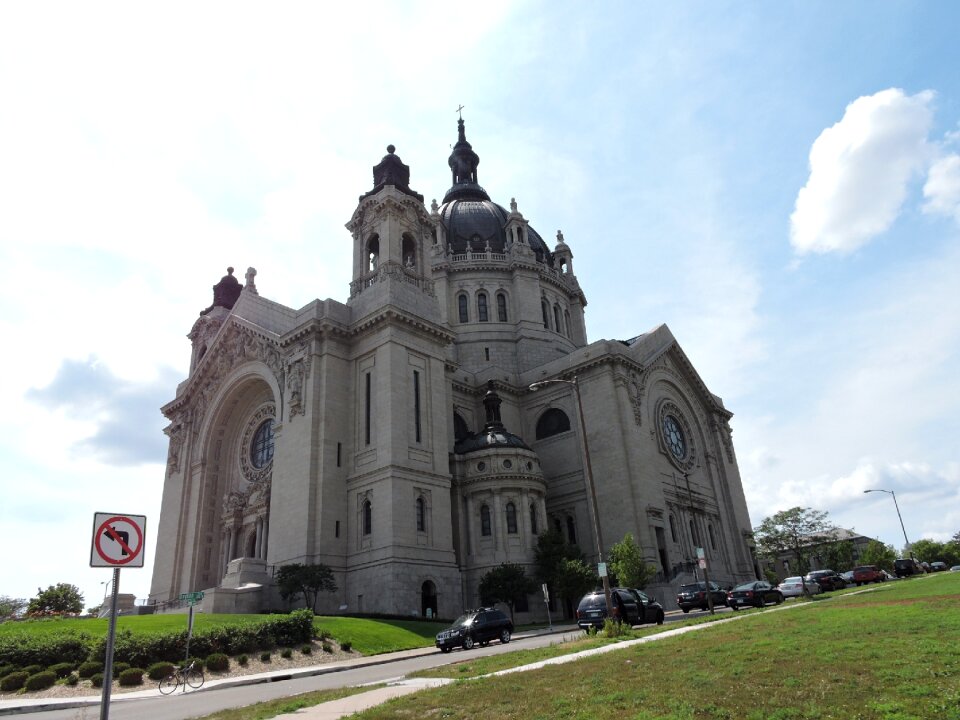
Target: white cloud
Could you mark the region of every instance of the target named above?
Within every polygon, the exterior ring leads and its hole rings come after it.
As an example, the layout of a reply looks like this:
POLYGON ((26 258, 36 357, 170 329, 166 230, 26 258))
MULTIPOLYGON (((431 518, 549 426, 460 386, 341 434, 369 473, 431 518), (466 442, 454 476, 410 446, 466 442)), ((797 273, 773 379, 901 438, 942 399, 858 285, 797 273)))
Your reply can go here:
POLYGON ((938 159, 931 167, 923 190, 923 194, 926 201, 923 208, 926 213, 951 216, 960 224, 960 155, 951 154, 938 159))
POLYGON ((901 89, 888 89, 869 96, 860 97, 848 106, 841 121, 823 131, 813 144, 810 154, 810 174, 806 185, 799 191, 791 218, 791 243, 798 254, 837 252, 848 253, 864 245, 891 226, 898 214, 906 196, 909 181, 924 168, 932 152, 927 140, 932 118, 933 91, 925 91, 909 97, 901 89))

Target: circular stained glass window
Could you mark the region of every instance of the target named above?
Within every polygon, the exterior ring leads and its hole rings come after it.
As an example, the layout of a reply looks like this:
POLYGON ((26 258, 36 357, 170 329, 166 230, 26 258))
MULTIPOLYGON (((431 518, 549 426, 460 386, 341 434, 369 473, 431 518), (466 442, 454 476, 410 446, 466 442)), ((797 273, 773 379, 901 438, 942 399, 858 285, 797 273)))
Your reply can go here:
POLYGON ((508 459, 504 460, 503 464, 504 468, 508 469, 512 468, 512 461, 508 459))
POLYGON ((478 462, 477 465, 477 470, 481 472, 485 470, 486 466, 487 465, 483 462, 478 462))
POLYGON ((679 423, 675 417, 671 415, 665 415, 663 421, 663 432, 666 443, 671 452, 676 459, 681 460, 686 456, 686 442, 679 423))
POLYGON ((252 465, 257 469, 261 469, 269 465, 272 460, 274 452, 274 448, 273 419, 266 419, 258 428, 255 433, 251 444, 250 455, 252 465))

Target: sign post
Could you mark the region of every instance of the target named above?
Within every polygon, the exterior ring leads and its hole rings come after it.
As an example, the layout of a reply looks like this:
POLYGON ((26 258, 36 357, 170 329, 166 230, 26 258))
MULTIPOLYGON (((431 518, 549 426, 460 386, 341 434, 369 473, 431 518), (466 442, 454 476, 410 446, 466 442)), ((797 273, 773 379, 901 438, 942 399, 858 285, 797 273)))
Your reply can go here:
POLYGON ((186 661, 189 662, 189 648, 191 640, 194 623, 194 605, 202 600, 204 596, 203 591, 198 592, 184 593, 179 596, 180 602, 188 602, 188 631, 186 643, 186 661))
POLYGON ((696 550, 699 566, 703 570, 705 585, 705 589, 707 597, 709 610, 710 614, 715 614, 714 608, 713 597, 711 590, 704 548, 698 547, 696 550))
POLYGON ((146 517, 142 516, 114 513, 95 513, 94 517, 90 567, 113 567, 111 607, 104 661, 104 678, 101 705, 100 720, 108 720, 112 685, 113 663, 119 588, 120 570, 122 566, 142 568, 144 564, 144 540, 146 524, 146 517))
POLYGON ((547 583, 542 583, 542 590, 548 616, 548 624, 551 631, 553 630, 552 621, 549 604, 550 601, 548 588, 547 583))

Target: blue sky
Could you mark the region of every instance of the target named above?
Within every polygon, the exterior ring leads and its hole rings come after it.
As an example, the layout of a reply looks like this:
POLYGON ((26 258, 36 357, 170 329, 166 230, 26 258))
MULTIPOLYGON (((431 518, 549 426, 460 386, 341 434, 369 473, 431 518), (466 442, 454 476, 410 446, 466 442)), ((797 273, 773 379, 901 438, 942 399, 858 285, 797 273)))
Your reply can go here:
POLYGON ((666 322, 709 386, 735 414, 732 427, 752 521, 797 504, 827 510, 836 523, 901 547, 903 538, 890 498, 865 488, 895 489, 909 536, 945 539, 960 529, 960 421, 960 94, 957 5, 950 3, 485 3, 484 11, 449 3, 368 3, 358 10, 289 2, 280 8, 245 4, 84 5, 37 3, 0 6, 0 311, 6 412, 0 416, 0 539, 7 550, 0 594, 26 597, 54 582, 73 582, 96 605, 110 572, 88 568, 94 511, 148 515, 148 568, 122 573, 121 590, 147 596, 166 456, 160 412, 189 366, 189 329, 227 265, 257 268, 260 294, 297 308, 316 298, 347 299, 352 245, 344 226, 389 142, 412 170, 411 185, 429 199, 440 198, 450 182, 446 159, 456 134, 456 107, 463 103, 468 137, 480 157, 479 180, 503 206, 514 196, 524 217, 547 239, 562 229, 587 299, 588 338, 628 338, 666 322))

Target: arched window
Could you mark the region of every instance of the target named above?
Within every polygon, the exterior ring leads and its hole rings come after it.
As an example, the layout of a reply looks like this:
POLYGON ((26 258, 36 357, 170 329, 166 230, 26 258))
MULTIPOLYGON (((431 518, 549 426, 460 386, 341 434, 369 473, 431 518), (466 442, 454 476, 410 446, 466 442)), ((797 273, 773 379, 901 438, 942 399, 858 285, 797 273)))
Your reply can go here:
POLYGON ((457 300, 458 304, 459 322, 464 323, 468 322, 468 300, 466 294, 459 294, 457 300))
POLYGON ((712 524, 708 524, 708 532, 710 544, 712 550, 716 550, 716 545, 714 531, 712 524))
POLYGON ((416 242, 409 233, 404 233, 402 237, 402 258, 404 267, 413 269, 412 268, 416 267, 416 242))
POLYGON ((538 535, 538 525, 536 507, 535 503, 531 503, 529 507, 531 531, 533 535, 538 535))
POLYGON ((477 297, 478 320, 481 322, 486 322, 489 320, 488 309, 488 300, 486 292, 480 292, 477 297))
POLYGON ((267 419, 259 426, 254 435, 250 449, 250 456, 252 465, 258 469, 266 467, 272 460, 274 452, 274 448, 273 419, 267 419))
POLYGON ((577 538, 575 523, 573 516, 569 515, 566 518, 566 524, 568 540, 570 544, 576 544, 577 538))
POLYGON ((496 295, 497 310, 498 316, 498 321, 503 322, 507 322, 508 320, 507 306, 506 295, 501 292, 496 295))
POLYGON ((469 429, 466 422, 459 413, 454 412, 454 435, 455 441, 459 441, 465 439, 470 433, 469 429))
POLYGON ((375 234, 367 240, 367 271, 374 271, 378 268, 380 251, 379 246, 379 236, 375 234))
POLYGON ((697 546, 699 546, 699 541, 696 530, 695 524, 692 518, 689 523, 691 536, 693 543, 697 546))
POLYGON ((562 332, 562 327, 560 309, 558 305, 554 304, 553 308, 554 322, 554 328, 558 333, 562 332))
POLYGON ((565 310, 564 313, 564 320, 565 334, 569 337, 571 334, 571 324, 569 311, 565 310))
POLYGON ((674 516, 671 514, 669 517, 669 524, 671 533, 671 537, 673 542, 678 542, 677 533, 674 516))
POLYGON ((370 535, 372 531, 372 506, 370 500, 365 500, 362 506, 362 531, 363 535, 370 535))
POLYGON ((562 534, 563 526, 562 528, 562 523, 559 517, 554 517, 553 520, 555 528, 557 532, 562 534))
POLYGON ((570 422, 568 417, 562 410, 555 408, 549 408, 539 419, 536 426, 535 436, 537 440, 547 438, 560 433, 565 432, 570 430, 570 422))
POLYGON ((543 324, 544 328, 549 329, 549 315, 548 304, 544 299, 541 303, 543 324))
POLYGON ((425 504, 422 497, 418 497, 416 500, 416 528, 418 532, 425 532, 425 504))
POLYGON ((511 502, 507 503, 505 511, 508 534, 515 534, 518 532, 517 527, 517 517, 515 505, 511 502))
POLYGON ((488 536, 492 535, 490 510, 488 506, 484 504, 480 507, 481 527, 481 536, 488 536))

